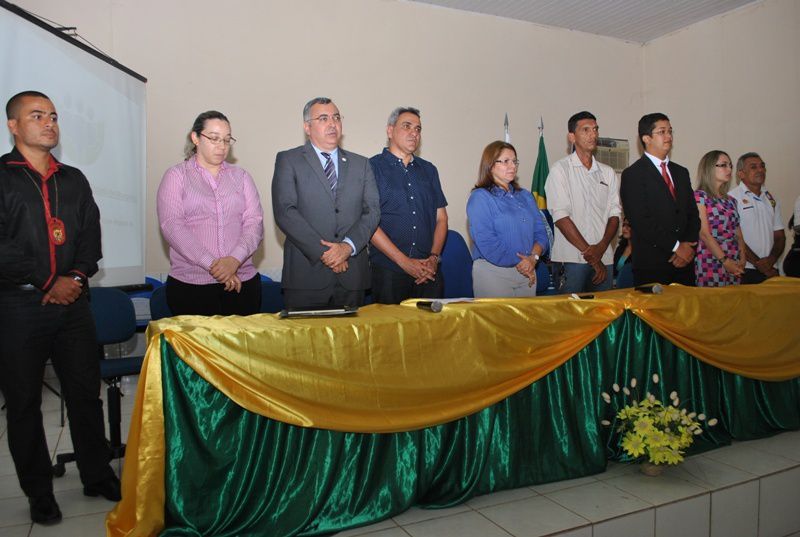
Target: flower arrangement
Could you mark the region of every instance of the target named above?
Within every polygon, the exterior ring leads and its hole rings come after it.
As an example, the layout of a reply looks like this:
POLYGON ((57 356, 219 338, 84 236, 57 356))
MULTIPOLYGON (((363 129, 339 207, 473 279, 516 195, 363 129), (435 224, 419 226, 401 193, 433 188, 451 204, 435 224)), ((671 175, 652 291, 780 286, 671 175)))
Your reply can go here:
MULTIPOLYGON (((638 399, 637 379, 632 377, 628 386, 621 387, 616 383, 611 387, 615 399, 621 391, 623 397, 631 401, 616 412, 617 431, 622 435, 621 448, 631 457, 657 465, 674 465, 683 461, 685 450, 694 442, 694 437, 703 433, 702 422, 706 422, 707 426, 712 427, 718 422, 715 418, 707 420, 704 414, 689 411, 681 406, 680 398, 675 390, 669 394, 670 403, 665 404, 649 392, 645 392, 644 398, 638 399)), ((603 391, 602 398, 607 404, 612 405, 612 395, 603 391)), ((659 384, 659 374, 652 374, 653 384, 659 384)), ((610 426, 612 421, 602 420, 603 425, 610 426)))

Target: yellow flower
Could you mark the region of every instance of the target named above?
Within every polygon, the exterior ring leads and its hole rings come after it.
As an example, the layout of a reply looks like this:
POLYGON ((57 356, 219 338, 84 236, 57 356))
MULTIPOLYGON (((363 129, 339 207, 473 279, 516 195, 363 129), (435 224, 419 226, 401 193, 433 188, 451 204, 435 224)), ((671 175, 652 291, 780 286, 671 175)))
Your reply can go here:
POLYGON ((632 457, 638 457, 645 454, 645 443, 642 437, 633 433, 627 433, 622 442, 623 449, 632 457))
POLYGON ((673 407, 668 407, 665 411, 665 415, 668 421, 678 423, 681 419, 681 414, 678 410, 673 407))
POLYGON ((658 447, 663 447, 668 445, 668 439, 667 435, 660 431, 656 429, 652 429, 647 435, 647 443, 651 448, 658 447))
MULTIPOLYGON (((647 390, 641 400, 633 396, 631 389, 637 386, 636 378, 632 378, 627 385, 614 383, 611 388, 611 392, 602 392, 605 402, 611 403, 612 395, 621 392, 626 395, 628 404, 616 409, 615 429, 621 436, 619 445, 628 455, 637 458, 646 458, 655 464, 676 464, 684 460, 684 451, 692 445, 695 436, 704 433, 701 424, 715 425, 718 420, 713 418, 706 421, 706 416, 680 407, 681 401, 676 391, 671 391, 667 399, 661 400, 647 390)), ((653 384, 658 384, 661 380, 657 373, 651 376, 653 384)), ((607 427, 611 424, 607 418, 600 422, 607 427)))
POLYGON ((648 435, 655 431, 653 424, 653 421, 650 417, 643 416, 635 420, 633 426, 635 433, 641 435, 648 435))
POLYGON ((650 452, 650 462, 657 464, 677 464, 683 460, 683 457, 678 450, 666 448, 659 448, 650 452))

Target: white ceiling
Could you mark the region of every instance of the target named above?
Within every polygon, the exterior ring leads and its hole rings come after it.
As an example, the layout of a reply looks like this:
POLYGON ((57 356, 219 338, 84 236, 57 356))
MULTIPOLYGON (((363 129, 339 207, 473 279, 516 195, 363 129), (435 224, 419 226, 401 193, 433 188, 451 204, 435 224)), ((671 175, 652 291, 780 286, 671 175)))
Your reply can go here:
POLYGON ((416 2, 513 19, 611 37, 632 42, 645 43, 705 19, 725 13, 758 0, 408 0, 416 2))

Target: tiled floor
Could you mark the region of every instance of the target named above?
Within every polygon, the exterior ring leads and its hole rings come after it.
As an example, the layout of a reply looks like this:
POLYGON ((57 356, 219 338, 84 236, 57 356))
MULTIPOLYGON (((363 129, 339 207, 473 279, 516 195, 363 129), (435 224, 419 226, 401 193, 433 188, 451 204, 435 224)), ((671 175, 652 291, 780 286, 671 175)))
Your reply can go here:
MULTIPOLYGON (((393 518, 370 526, 339 533, 339 537, 367 536, 372 537, 532 537, 557 535, 563 537, 800 537, 800 430, 761 440, 739 443, 694 457, 656 478, 645 477, 632 466, 611 463, 604 474, 579 479, 506 491, 475 498, 460 506, 442 510, 412 509, 393 518)), ((48 527, 30 524, 27 502, 19 489, 5 436, 5 419, 0 417, 0 537, 78 536, 87 537, 104 535, 104 517, 113 505, 103 499, 84 497, 74 464, 68 465, 66 476, 54 480, 55 494, 65 518, 61 524, 48 527)), ((68 429, 60 427, 59 400, 44 389, 44 420, 49 445, 54 453, 72 450, 68 429)), ((127 434, 136 383, 136 377, 126 379, 123 389, 123 435, 127 434)), ((122 464, 115 460, 115 469, 119 470, 122 464)))

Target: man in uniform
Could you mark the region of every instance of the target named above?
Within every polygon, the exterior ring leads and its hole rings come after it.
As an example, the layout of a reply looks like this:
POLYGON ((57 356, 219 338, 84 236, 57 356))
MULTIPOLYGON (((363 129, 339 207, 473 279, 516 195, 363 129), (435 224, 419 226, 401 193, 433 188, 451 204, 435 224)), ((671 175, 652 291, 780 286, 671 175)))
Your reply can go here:
POLYGON ((88 301, 88 278, 97 272, 101 252, 99 213, 86 178, 78 169, 59 163, 50 153, 59 143, 58 117, 54 105, 45 94, 27 90, 12 97, 6 106, 7 124, 15 143, 14 150, 0 158, 0 386, 7 406, 8 442, 21 488, 28 497, 33 522, 48 524, 59 522, 62 516, 53 494, 51 457, 46 441, 41 410, 41 396, 45 362, 50 359, 58 376, 67 408, 71 434, 84 494, 120 500, 120 484, 109 464, 111 454, 105 439, 95 329, 88 301))

